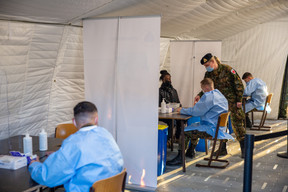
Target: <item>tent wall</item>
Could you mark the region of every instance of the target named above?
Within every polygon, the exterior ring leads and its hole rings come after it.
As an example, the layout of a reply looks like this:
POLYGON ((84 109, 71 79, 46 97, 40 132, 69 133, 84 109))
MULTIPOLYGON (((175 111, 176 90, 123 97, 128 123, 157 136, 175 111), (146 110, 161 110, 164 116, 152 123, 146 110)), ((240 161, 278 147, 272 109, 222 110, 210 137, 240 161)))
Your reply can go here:
POLYGON ((0 21, 0 54, 1 58, 0 63, 0 73, 1 77, 0 88, 0 139, 15 135, 28 133, 35 135, 39 133, 42 128, 46 129, 49 134, 54 134, 55 125, 61 122, 72 120, 72 107, 79 101, 84 99, 83 57, 82 48, 82 29, 77 27, 54 25, 47 25, 4 21, 0 21))
POLYGON ((228 38, 222 40, 222 62, 228 64, 235 68, 241 78, 244 72, 251 72, 256 77, 261 79, 267 83, 269 93, 274 93, 271 105, 272 111, 267 118, 273 119, 277 119, 278 117, 281 90, 287 56, 288 50, 288 27, 287 22, 278 21, 259 25, 251 29, 228 38))
MULTIPOLYGON (((259 25, 249 30, 240 33, 233 36, 222 39, 222 52, 220 57, 222 62, 231 66, 237 71, 240 77, 247 71, 252 73, 256 77, 263 79, 267 84, 269 93, 274 93, 271 106, 273 111, 266 118, 273 119, 277 119, 278 115, 281 90, 288 50, 288 28, 287 21, 283 20, 284 21, 277 21, 259 25)), ((171 72, 171 58, 170 54, 166 54, 167 58, 165 58, 165 65, 161 65, 161 69, 166 69, 171 72)), ((173 84, 177 84, 175 77, 173 75, 172 80, 173 84)), ((259 118, 259 113, 255 116, 259 118)), ((246 83, 243 81, 244 87, 246 83)))
POLYGON ((170 58, 169 54, 170 56, 170 51, 169 46, 170 48, 170 41, 173 39, 167 38, 161 38, 160 41, 160 67, 162 71, 162 69, 169 70, 170 68, 170 58))

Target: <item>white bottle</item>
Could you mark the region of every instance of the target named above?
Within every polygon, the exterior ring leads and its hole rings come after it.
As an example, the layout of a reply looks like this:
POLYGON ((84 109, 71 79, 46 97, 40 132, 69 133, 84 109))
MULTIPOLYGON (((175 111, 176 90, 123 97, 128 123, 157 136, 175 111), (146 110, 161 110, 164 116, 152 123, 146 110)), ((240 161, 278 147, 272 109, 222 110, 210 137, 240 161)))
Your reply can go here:
POLYGON ((29 155, 33 155, 32 140, 32 136, 31 138, 27 132, 24 138, 23 137, 23 142, 24 154, 27 155, 25 154, 29 155))
POLYGON ((48 148, 47 131, 46 133, 44 129, 42 129, 42 130, 39 134, 39 150, 42 151, 46 151, 48 148))
POLYGON ((166 103, 164 98, 163 97, 161 104, 161 113, 166 113, 166 103))

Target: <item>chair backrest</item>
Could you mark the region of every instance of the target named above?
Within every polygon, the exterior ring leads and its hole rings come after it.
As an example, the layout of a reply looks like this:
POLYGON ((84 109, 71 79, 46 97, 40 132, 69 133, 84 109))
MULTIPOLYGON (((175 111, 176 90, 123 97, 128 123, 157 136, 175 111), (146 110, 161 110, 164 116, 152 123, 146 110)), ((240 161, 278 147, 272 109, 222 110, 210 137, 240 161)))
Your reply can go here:
POLYGON ((75 126, 75 125, 71 123, 72 124, 61 124, 57 125, 57 126, 55 130, 55 138, 60 138, 64 139, 71 135, 72 134, 78 131, 78 130, 75 126))
POLYGON ((273 93, 271 93, 267 96, 266 100, 266 104, 271 104, 271 100, 272 100, 273 93))
POLYGON ((122 172, 114 176, 104 179, 100 180, 95 182, 90 189, 90 192, 124 192, 126 181, 126 174, 127 176, 126 167, 122 172))
POLYGON ((230 112, 226 112, 228 113, 223 113, 219 116, 218 121, 218 123, 220 127, 226 127, 227 125, 228 120, 229 118, 230 112))

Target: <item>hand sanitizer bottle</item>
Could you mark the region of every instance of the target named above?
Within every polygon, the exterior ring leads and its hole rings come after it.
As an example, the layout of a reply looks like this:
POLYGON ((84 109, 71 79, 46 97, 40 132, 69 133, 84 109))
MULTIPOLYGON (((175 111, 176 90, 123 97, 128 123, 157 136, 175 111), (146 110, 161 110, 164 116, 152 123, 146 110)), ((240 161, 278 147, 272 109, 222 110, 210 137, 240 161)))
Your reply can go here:
POLYGON ((163 97, 161 104, 161 113, 166 113, 166 103, 164 98, 163 97))
POLYGON ((46 151, 48 148, 47 133, 43 128, 42 130, 39 134, 39 150, 42 151, 46 151))
POLYGON ((32 140, 32 136, 31 138, 27 132, 24 138, 23 137, 23 142, 24 154, 27 155, 25 154, 29 155, 33 155, 32 140))

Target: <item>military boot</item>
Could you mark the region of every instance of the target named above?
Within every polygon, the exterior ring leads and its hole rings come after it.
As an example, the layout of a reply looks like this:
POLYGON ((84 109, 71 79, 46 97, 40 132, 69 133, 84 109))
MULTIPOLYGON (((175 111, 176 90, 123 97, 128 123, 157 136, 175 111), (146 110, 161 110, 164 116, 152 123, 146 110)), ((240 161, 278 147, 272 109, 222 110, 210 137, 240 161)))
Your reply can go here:
POLYGON ((243 140, 238 143, 240 143, 241 153, 241 158, 245 158, 245 148, 244 141, 246 140, 243 140))
POLYGON ((246 118, 245 116, 246 120, 246 127, 248 128, 252 128, 252 124, 248 115, 246 113, 246 118))
MULTIPOLYGON (((223 142, 221 147, 220 150, 219 156, 224 156, 228 154, 227 151, 226 146, 226 142, 223 142)), ((218 150, 214 152, 213 155, 214 156, 216 156, 218 152, 218 150)))
POLYGON ((186 154, 185 152, 186 157, 191 158, 195 158, 196 153, 195 148, 195 146, 191 144, 187 151, 186 150, 186 154))
POLYGON ((176 157, 171 160, 166 162, 166 165, 170 166, 181 165, 182 165, 182 151, 180 150, 178 150, 178 153, 176 157))

